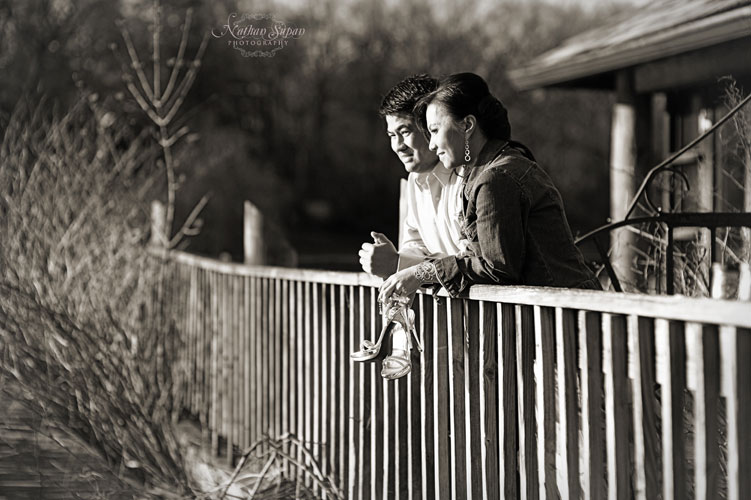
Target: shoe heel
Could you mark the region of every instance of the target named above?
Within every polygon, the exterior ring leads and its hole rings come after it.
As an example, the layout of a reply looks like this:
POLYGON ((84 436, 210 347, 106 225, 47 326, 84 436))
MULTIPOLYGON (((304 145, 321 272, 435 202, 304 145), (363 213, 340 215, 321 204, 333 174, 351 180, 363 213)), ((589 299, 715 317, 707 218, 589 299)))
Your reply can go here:
POLYGON ((351 359, 356 362, 363 362, 372 360, 378 356, 382 347, 384 336, 389 327, 390 323, 385 323, 375 344, 366 339, 362 341, 360 350, 350 354, 351 359))

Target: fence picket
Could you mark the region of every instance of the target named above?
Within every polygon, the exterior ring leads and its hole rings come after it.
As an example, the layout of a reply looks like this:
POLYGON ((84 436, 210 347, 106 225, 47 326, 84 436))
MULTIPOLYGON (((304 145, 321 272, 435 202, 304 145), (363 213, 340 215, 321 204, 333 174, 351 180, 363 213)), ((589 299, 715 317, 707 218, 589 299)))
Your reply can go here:
POLYGON ((705 392, 704 371, 704 361, 702 331, 701 325, 697 323, 687 323, 685 329, 686 361, 686 372, 687 388, 693 392, 694 430, 694 440, 693 444, 694 450, 694 494, 697 499, 707 499, 706 476, 706 451, 707 447, 706 434, 706 417, 704 409, 705 392))
POLYGON ((540 498, 557 499, 559 494, 556 482, 556 459, 555 455, 556 435, 555 381, 554 377, 556 353, 555 334, 555 309, 547 307, 534 307, 536 337, 535 338, 535 355, 537 412, 538 442, 538 461, 540 473, 540 498))
POLYGON ((232 444, 229 448, 228 460, 234 465, 234 446, 236 446, 241 450, 243 446, 242 433, 242 391, 241 386, 243 379, 241 371, 241 351, 240 347, 241 343, 240 313, 242 308, 240 281, 237 277, 229 275, 228 278, 231 284, 230 288, 232 296, 228 302, 231 308, 230 317, 230 328, 232 347, 232 369, 230 375, 232 382, 232 444))
MULTIPOLYGON (((322 473, 327 473, 324 453, 325 447, 325 439, 322 429, 323 425, 322 418, 325 413, 326 392, 324 386, 325 381, 323 353, 326 349, 323 340, 325 333, 326 284, 313 284, 313 325, 312 340, 313 344, 311 355, 313 360, 310 373, 313 383, 312 429, 312 439, 310 446, 314 457, 322 469, 322 473)), ((320 496, 320 488, 316 485, 313 490, 320 496)))
POLYGON ((337 313, 337 298, 338 286, 330 285, 329 290, 328 328, 326 338, 328 357, 327 362, 328 368, 326 385, 328 389, 327 408, 328 406, 327 416, 324 420, 327 426, 326 461, 327 468, 330 477, 335 480, 339 480, 339 450, 337 439, 346 440, 344 429, 339 427, 339 414, 344 408, 339 402, 339 382, 337 377, 343 378, 343 374, 339 370, 339 355, 338 346, 343 343, 344 338, 338 336, 337 313))
MULTIPOLYGON (((315 441, 313 435, 313 428, 314 409, 316 401, 314 391, 314 381, 311 373, 315 357, 314 340, 314 312, 317 308, 317 295, 314 294, 316 284, 305 282, 305 308, 304 347, 302 351, 303 367, 302 375, 305 394, 304 415, 304 432, 302 441, 305 447, 315 455, 315 441)), ((305 481, 305 485, 311 489, 313 485, 312 478, 306 476, 305 481)), ((306 456, 304 464, 308 467, 312 465, 310 459, 306 456)))
MULTIPOLYGON (((361 439, 362 433, 360 422, 362 422, 362 398, 356 399, 354 394, 362 394, 362 368, 357 364, 353 364, 347 355, 346 361, 349 367, 350 375, 347 387, 349 414, 348 426, 349 430, 347 481, 346 489, 348 498, 360 498, 360 491, 355 487, 362 484, 359 468, 362 460, 362 443, 361 439)), ((359 329, 359 321, 361 317, 359 295, 356 297, 355 287, 350 285, 347 289, 347 295, 349 303, 349 314, 348 318, 350 347, 349 351, 355 351, 359 349, 360 339, 357 333, 359 329)))
POLYGON ((464 342, 464 326, 462 314, 462 301, 458 299, 449 299, 447 311, 448 315, 447 323, 448 357, 448 393, 450 442, 449 449, 452 466, 449 470, 451 475, 451 498, 466 498, 467 492, 462 490, 457 479, 466 477, 469 471, 466 461, 466 446, 464 421, 466 417, 464 402, 466 392, 464 370, 465 355, 464 342))
POLYGON ((219 314, 217 310, 219 306, 218 291, 218 273, 211 273, 211 313, 212 321, 211 328, 212 350, 211 372, 212 388, 211 398, 212 402, 211 406, 212 412, 210 421, 211 435, 211 449, 214 454, 219 456, 219 432, 221 432, 220 422, 221 396, 220 391, 219 370, 221 350, 222 345, 219 335, 219 314))
POLYGON ((498 353, 499 349, 496 310, 495 303, 479 302, 477 314, 478 320, 476 331, 470 330, 469 334, 477 339, 478 358, 477 369, 479 396, 479 421, 478 438, 481 448, 481 461, 476 481, 480 484, 481 492, 476 498, 498 498, 503 488, 499 482, 503 479, 499 477, 497 481, 493 480, 499 469, 499 461, 498 457, 499 447, 499 424, 498 420, 499 406, 498 395, 494 388, 500 385, 498 378, 498 353))
POLYGON ((558 359, 559 363, 557 367, 560 393, 559 398, 560 432, 558 442, 559 448, 558 458, 561 462, 558 484, 562 498, 578 499, 580 495, 579 472, 579 460, 577 444, 578 434, 578 391, 576 371, 577 323, 576 312, 570 309, 556 308, 556 335, 558 359))
MULTIPOLYGON (((290 282, 285 279, 282 283, 280 300, 282 309, 281 352, 281 368, 282 398, 281 402, 282 406, 281 411, 282 416, 281 425, 281 430, 283 434, 291 432, 295 429, 292 416, 294 411, 293 400, 294 395, 291 389, 292 375, 292 362, 293 314, 290 282)), ((290 465, 286 458, 283 462, 283 472, 288 475, 290 471, 290 465)))
POLYGON ((451 462, 450 437, 450 418, 451 410, 449 404, 449 388, 450 382, 448 370, 450 361, 448 353, 449 348, 447 319, 448 309, 446 299, 439 299, 434 306, 434 330, 435 339, 433 353, 433 367, 443 366, 446 370, 434 370, 433 385, 434 418, 435 426, 434 430, 435 454, 435 487, 438 494, 450 495, 452 491, 452 479, 451 470, 453 466, 451 462))
MULTIPOLYGON (((359 429, 358 433, 359 439, 358 453, 357 482, 358 487, 357 498, 361 499, 366 498, 370 495, 370 477, 368 464, 370 463, 369 446, 370 405, 371 375, 373 368, 372 364, 358 363, 359 381, 359 429)), ((359 308, 359 329, 360 333, 358 345, 362 346, 362 341, 371 337, 370 324, 366 320, 367 315, 365 291, 361 286, 358 290, 359 308)))
POLYGON ((738 434, 738 384, 737 374, 738 370, 737 345, 737 328, 723 325, 719 330, 720 339, 721 395, 725 397, 726 404, 727 440, 727 500, 739 500, 740 496, 739 487, 739 456, 740 452, 738 434))
POLYGON ((662 490, 664 499, 669 500, 674 498, 674 486, 673 482, 674 474, 671 452, 672 448, 672 425, 671 384, 670 367, 671 355, 669 345, 669 324, 667 320, 658 319, 655 323, 655 358, 657 381, 661 387, 662 458, 662 490))
MULTIPOLYGON (((418 326, 420 338, 424 350, 420 355, 420 414, 426 416, 433 415, 435 391, 433 367, 435 339, 433 327, 434 323, 433 312, 434 298, 420 293, 418 297, 419 303, 419 322, 418 326)), ((437 435, 434 429, 435 419, 426 417, 420 428, 420 449, 422 458, 420 471, 421 499, 426 500, 436 498, 434 474, 436 470, 435 455, 436 448, 433 437, 437 435)))
POLYGON ((634 454, 634 494, 635 500, 646 500, 646 460, 645 456, 643 403, 642 388, 642 367, 641 350, 639 334, 639 318, 634 315, 628 315, 627 323, 628 377, 630 381, 633 398, 632 407, 634 454))
POLYGON ((255 412, 255 432, 254 441, 261 440, 264 434, 264 391, 266 387, 263 378, 263 293, 263 279, 259 278, 255 280, 255 333, 253 341, 254 345, 254 365, 255 363, 254 375, 256 383, 255 398, 256 405, 255 412))
MULTIPOLYGON (((370 363, 370 406, 369 429, 370 458, 368 466, 368 470, 370 477, 370 498, 375 499, 379 498, 382 491, 382 469, 383 465, 382 454, 382 448, 379 444, 382 438, 383 426, 382 412, 383 408, 382 396, 383 388, 383 382, 380 376, 381 363, 370 363)), ((368 290, 368 322, 370 326, 370 338, 375 339, 380 331, 376 290, 368 290)))
POLYGON ((512 304, 496 304, 498 336, 499 382, 498 386, 499 458, 499 476, 502 480, 499 490, 504 498, 520 498, 522 494, 517 474, 523 465, 519 458, 517 451, 523 446, 520 440, 517 407, 518 398, 517 369, 517 343, 521 338, 517 335, 515 315, 516 309, 512 304))
POLYGON ((588 395, 587 408, 588 421, 589 471, 589 490, 587 498, 598 499, 607 497, 605 478, 605 437, 603 431, 605 427, 603 410, 604 406, 603 393, 601 314, 587 312, 585 316, 585 347, 587 354, 587 363, 581 367, 587 372, 588 395))
POLYGON ((274 316, 272 335, 273 333, 273 357, 274 367, 273 376, 275 393, 274 391, 273 433, 274 437, 278 439, 281 435, 282 423, 282 412, 284 405, 282 387, 282 341, 283 337, 282 326, 282 289, 281 280, 277 278, 273 280, 274 300, 273 314, 274 316))
POLYGON ((749 387, 741 384, 751 381, 751 364, 747 361, 751 359, 751 329, 740 329, 736 331, 737 342, 736 363, 736 382, 735 386, 736 392, 730 396, 736 401, 736 422, 739 424, 737 428, 738 454, 737 462, 739 471, 738 484, 738 498, 751 498, 751 474, 747 472, 751 470, 751 426, 747 424, 751 421, 751 400, 749 387))
POLYGON ((522 320, 522 306, 515 306, 515 318, 516 328, 514 337, 516 340, 515 351, 517 379, 517 396, 518 400, 517 405, 518 413, 517 418, 519 442, 519 458, 518 462, 519 472, 519 499, 525 499, 529 497, 528 483, 531 483, 527 475, 530 474, 528 462, 523 456, 528 450, 529 431, 527 421, 525 417, 528 411, 525 396, 525 389, 528 379, 524 375, 524 344, 525 338, 529 336, 524 334, 524 326, 522 320))
POLYGON ((670 454, 673 462, 674 486, 674 492, 675 498, 682 499, 688 496, 690 478, 687 472, 685 442, 686 436, 684 412, 685 405, 684 403, 686 386, 685 351, 685 341, 684 324, 680 322, 670 322, 669 326, 670 342, 670 363, 671 391, 668 398, 672 403, 672 449, 670 454))

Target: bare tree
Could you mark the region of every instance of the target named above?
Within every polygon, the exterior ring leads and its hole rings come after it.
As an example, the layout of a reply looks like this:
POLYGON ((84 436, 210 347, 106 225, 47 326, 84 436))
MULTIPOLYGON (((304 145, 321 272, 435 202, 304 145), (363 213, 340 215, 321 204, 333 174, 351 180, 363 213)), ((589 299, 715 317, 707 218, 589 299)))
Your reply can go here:
POLYGON ((177 174, 179 164, 173 153, 174 145, 190 131, 186 125, 178 126, 176 116, 193 84, 208 42, 208 33, 205 33, 194 57, 189 61, 185 58, 192 18, 192 9, 188 9, 183 26, 179 47, 176 56, 168 61, 168 66, 172 65, 165 87, 162 82, 162 66, 160 40, 162 29, 160 0, 154 0, 154 23, 152 31, 153 66, 151 84, 148 78, 129 32, 123 22, 119 23, 123 39, 131 62, 129 71, 124 72, 123 79, 129 91, 143 112, 156 127, 156 138, 163 154, 160 164, 165 170, 167 181, 167 201, 165 222, 164 247, 173 248, 186 236, 196 235, 200 230, 200 223, 198 217, 208 201, 208 197, 204 195, 189 214, 179 229, 173 234, 172 230, 174 222, 175 198, 180 183, 177 174))

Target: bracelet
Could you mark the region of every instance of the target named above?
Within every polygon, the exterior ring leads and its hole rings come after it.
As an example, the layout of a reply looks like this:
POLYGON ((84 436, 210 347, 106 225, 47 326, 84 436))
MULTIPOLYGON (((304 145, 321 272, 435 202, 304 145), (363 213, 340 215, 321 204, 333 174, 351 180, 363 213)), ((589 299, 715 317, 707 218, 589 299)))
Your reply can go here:
POLYGON ((416 266, 415 273, 415 277, 422 283, 434 283, 438 281, 437 275, 437 271, 434 263, 427 261, 425 261, 416 266))

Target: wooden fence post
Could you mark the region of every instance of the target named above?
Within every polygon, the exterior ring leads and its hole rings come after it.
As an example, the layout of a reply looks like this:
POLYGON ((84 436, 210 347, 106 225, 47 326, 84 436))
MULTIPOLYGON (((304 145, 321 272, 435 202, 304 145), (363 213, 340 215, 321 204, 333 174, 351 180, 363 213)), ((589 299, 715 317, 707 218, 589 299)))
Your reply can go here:
POLYGON ((747 262, 745 262, 740 264, 738 283, 737 296, 738 300, 745 301, 751 301, 751 268, 747 262))
POLYGON ((244 258, 245 264, 260 265, 264 265, 263 224, 263 216, 260 210, 249 201, 244 201, 244 208, 243 238, 244 258))
POLYGON ((711 281, 710 294, 711 298, 718 299, 726 298, 725 289, 726 279, 725 272, 721 263, 717 262, 711 263, 711 281))
MULTIPOLYGON (((637 116, 636 98, 631 73, 622 71, 617 77, 617 101, 612 110, 610 173, 610 219, 614 222, 624 219, 630 202, 634 194, 635 176, 637 163, 636 150, 637 123, 641 117, 637 116)), ((635 236, 628 228, 621 228, 611 232, 612 263, 625 291, 632 280, 631 260, 634 254, 635 236)))
POLYGON ((150 244, 155 247, 167 247, 168 236, 166 233, 166 210, 164 205, 161 201, 153 200, 151 204, 151 229, 150 244))

